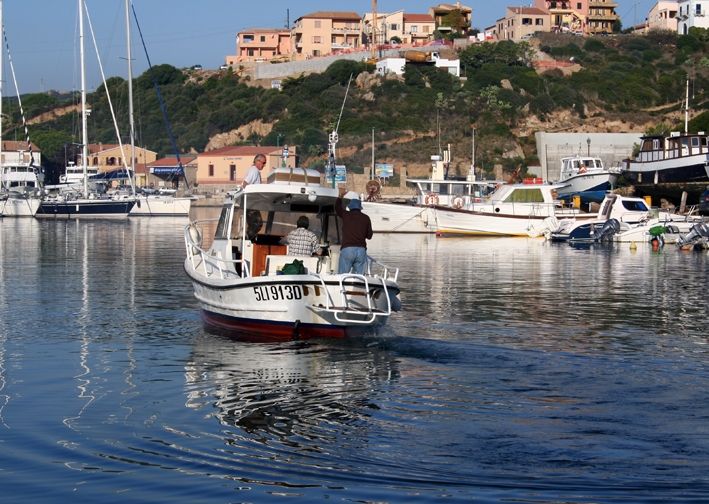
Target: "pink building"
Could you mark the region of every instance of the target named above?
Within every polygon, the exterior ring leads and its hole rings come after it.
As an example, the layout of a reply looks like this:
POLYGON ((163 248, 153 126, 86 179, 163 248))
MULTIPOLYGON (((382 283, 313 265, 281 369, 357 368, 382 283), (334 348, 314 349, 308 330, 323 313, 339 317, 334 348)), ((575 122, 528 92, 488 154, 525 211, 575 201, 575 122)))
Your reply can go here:
POLYGON ((249 30, 242 31, 237 34, 237 47, 236 62, 252 62, 271 61, 275 59, 290 59, 291 51, 291 32, 287 29, 254 28, 249 30))
POLYGON ((293 52, 297 61, 330 54, 334 52, 352 50, 360 47, 361 29, 361 16, 355 12, 320 11, 302 16, 295 20, 292 36, 293 52))

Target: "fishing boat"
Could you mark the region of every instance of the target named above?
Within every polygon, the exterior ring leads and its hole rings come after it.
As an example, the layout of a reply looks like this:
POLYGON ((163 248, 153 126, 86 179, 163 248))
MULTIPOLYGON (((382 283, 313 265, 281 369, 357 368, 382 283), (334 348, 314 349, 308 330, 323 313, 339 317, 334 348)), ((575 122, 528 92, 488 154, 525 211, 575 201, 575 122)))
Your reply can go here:
MULTIPOLYGON (((687 192, 689 204, 699 203, 699 196, 709 182, 709 136, 706 131, 688 132, 689 118, 689 107, 685 105, 685 123, 683 132, 675 131, 668 135, 646 135, 641 137, 640 149, 634 159, 626 159, 623 173, 625 177, 635 188, 637 193, 655 198, 667 198, 678 202, 683 192, 687 192)), ((689 81, 687 81, 685 104, 689 102, 689 81)))
POLYGON ((135 198, 124 195, 112 196, 102 192, 90 191, 89 185, 87 117, 89 113, 86 102, 86 78, 84 48, 84 30, 85 4, 84 0, 79 0, 79 41, 81 76, 81 106, 82 146, 81 164, 82 178, 79 190, 71 190, 77 186, 71 184, 67 190, 47 195, 43 200, 36 214, 37 218, 126 218, 135 203, 135 198))
POLYGON ((531 178, 515 184, 501 184, 487 197, 480 200, 466 200, 460 208, 435 207, 435 227, 437 236, 465 235, 474 236, 508 236, 539 237, 557 226, 557 218, 573 216, 591 218, 596 214, 583 213, 576 209, 564 207, 557 197, 557 191, 561 186, 557 184, 546 184, 539 178, 531 178))
POLYGON ((330 337, 338 338, 375 330, 385 324, 393 311, 400 309, 398 278, 398 268, 389 267, 369 257, 365 274, 337 273, 342 226, 335 212, 338 189, 319 185, 319 172, 312 170, 278 168, 268 184, 255 184, 227 194, 218 222, 203 221, 191 222, 185 229, 186 258, 183 267, 190 278, 206 324, 226 331, 260 336, 267 339, 330 337), (318 256, 290 256, 282 238, 296 227, 296 221, 303 215, 309 217, 311 228, 319 237, 322 251, 318 256), (210 227, 215 230, 210 246, 204 238, 205 232, 210 227), (281 171, 291 174, 279 178, 281 171))
POLYGON ((561 158, 560 178, 556 183, 565 185, 558 189, 558 198, 571 201, 574 197, 580 197, 581 203, 602 202, 608 191, 613 189, 619 175, 620 169, 610 169, 605 167, 601 158, 577 155, 561 158))
POLYGON ((474 175, 474 169, 466 178, 451 178, 447 175, 450 162, 450 147, 438 155, 431 156, 432 170, 431 179, 408 179, 407 183, 416 186, 416 196, 404 201, 385 201, 379 198, 379 186, 374 184, 374 179, 367 184, 367 194, 363 202, 363 211, 370 217, 374 233, 436 233, 434 206, 459 209, 463 207, 469 202, 479 202, 493 191, 498 182, 477 180, 474 175))

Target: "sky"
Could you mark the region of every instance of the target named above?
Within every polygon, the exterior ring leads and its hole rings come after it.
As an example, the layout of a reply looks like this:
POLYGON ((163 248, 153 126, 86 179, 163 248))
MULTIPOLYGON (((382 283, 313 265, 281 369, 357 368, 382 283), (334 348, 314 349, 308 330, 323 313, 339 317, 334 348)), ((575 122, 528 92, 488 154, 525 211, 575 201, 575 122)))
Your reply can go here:
MULTIPOLYGON (((205 68, 218 68, 225 60, 225 56, 235 53, 235 36, 239 30, 256 27, 282 27, 302 15, 319 10, 355 11, 361 14, 371 10, 371 0, 326 1, 322 0, 261 0, 256 2, 240 0, 133 0, 152 65, 167 63, 179 68, 200 64, 205 68)), ((0 0, 3 6, 4 25, 20 93, 75 90, 80 88, 78 56, 78 0, 0 0)), ((126 54, 124 0, 86 0, 106 77, 127 75, 126 54)), ((473 26, 480 29, 489 26, 504 15, 505 6, 529 5, 530 2, 509 3, 503 0, 468 0, 461 2, 473 9, 473 26)), ((628 26, 644 20, 655 0, 615 0, 623 25, 628 26)), ((403 9, 412 13, 425 13, 430 6, 440 3, 454 3, 440 0, 378 0, 378 12, 387 12, 403 9)), ((102 82, 87 23, 85 30, 86 36, 87 87, 90 92, 102 82)), ((133 76, 138 76, 149 67, 134 23, 132 48, 133 76)), ((7 96, 16 94, 5 49, 4 56, 3 93, 7 96)))

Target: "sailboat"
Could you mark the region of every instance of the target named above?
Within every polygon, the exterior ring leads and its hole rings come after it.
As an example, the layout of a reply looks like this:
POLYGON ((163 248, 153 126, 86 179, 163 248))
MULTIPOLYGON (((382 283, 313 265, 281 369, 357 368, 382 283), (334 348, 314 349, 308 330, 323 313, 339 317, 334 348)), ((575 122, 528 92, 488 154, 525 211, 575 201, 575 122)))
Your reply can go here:
POLYGON ((135 204, 135 198, 121 196, 113 198, 103 193, 89 192, 88 161, 88 142, 87 121, 88 111, 86 101, 86 78, 84 46, 84 32, 85 0, 78 0, 79 16, 79 42, 81 78, 81 106, 82 146, 81 165, 83 176, 82 184, 84 188, 80 194, 71 192, 45 197, 36 215, 39 218, 125 218, 135 204))
MULTIPOLYGON (((194 196, 177 196, 175 190, 162 188, 155 191, 145 189, 140 193, 136 195, 136 203, 130 211, 130 216, 188 216, 194 196)), ((136 173, 134 164, 135 160, 135 135, 133 103, 132 53, 131 48, 132 39, 131 34, 130 7, 132 0, 125 0, 125 14, 128 72, 129 123, 130 127, 131 153, 131 163, 132 173, 136 173)), ((171 167, 173 173, 177 176, 184 176, 184 169, 180 160, 179 154, 176 154, 176 167, 171 167)), ((168 169, 164 166, 163 170, 168 169)))
MULTIPOLYGON (((2 137, 2 119, 3 75, 4 59, 0 52, 0 216, 7 217, 31 217, 35 215, 39 208, 41 200, 41 189, 43 181, 43 172, 40 166, 34 164, 33 146, 30 140, 17 84, 8 45, 6 44, 13 80, 17 92, 17 96, 26 136, 27 151, 20 148, 21 142, 13 142, 15 148, 12 153, 4 152, 6 144, 2 137)), ((5 40, 3 14, 3 2, 0 0, 0 44, 5 40)))

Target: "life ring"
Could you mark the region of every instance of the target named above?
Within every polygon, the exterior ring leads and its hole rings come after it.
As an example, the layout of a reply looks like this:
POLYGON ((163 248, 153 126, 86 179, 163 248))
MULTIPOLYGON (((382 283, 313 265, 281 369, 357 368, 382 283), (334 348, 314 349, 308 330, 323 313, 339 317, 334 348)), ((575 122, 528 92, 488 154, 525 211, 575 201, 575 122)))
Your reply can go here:
POLYGON ((431 193, 426 196, 425 200, 425 204, 429 206, 434 206, 438 204, 439 199, 437 194, 431 193))
POLYGON ((464 203, 464 199, 460 196, 457 196, 453 199, 452 203, 452 207, 456 209, 459 209, 463 207, 464 203))

